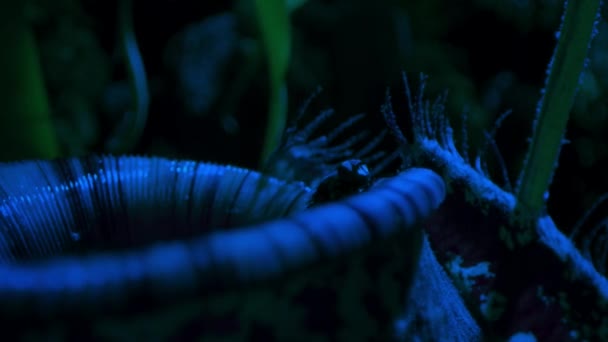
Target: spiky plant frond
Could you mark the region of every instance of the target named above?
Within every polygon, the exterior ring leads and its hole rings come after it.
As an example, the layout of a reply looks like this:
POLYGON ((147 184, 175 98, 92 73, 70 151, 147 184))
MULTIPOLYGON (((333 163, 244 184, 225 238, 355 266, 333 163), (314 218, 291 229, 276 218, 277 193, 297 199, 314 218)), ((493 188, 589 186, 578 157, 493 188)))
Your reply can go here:
POLYGON ((353 129, 361 124, 366 115, 362 113, 354 115, 339 124, 328 132, 321 132, 321 126, 329 120, 335 113, 333 109, 324 109, 309 122, 304 124, 306 112, 311 102, 320 93, 320 87, 304 102, 294 120, 287 128, 282 138, 280 146, 271 157, 265 167, 265 172, 285 180, 297 180, 302 181, 310 186, 315 187, 328 175, 335 171, 342 162, 349 159, 359 159, 370 166, 370 173, 375 176, 386 168, 389 163, 396 159, 398 153, 387 153, 379 148, 387 134, 386 129, 370 139, 371 132, 364 129, 353 129))
MULTIPOLYGON (((515 207, 515 199, 512 193, 493 182, 484 167, 486 155, 486 149, 480 150, 474 160, 474 164, 470 163, 468 147, 466 141, 466 130, 463 134, 463 147, 459 150, 456 145, 454 137, 453 129, 445 113, 447 92, 440 95, 432 101, 424 97, 427 75, 421 74, 419 88, 417 94, 412 94, 406 74, 404 72, 403 79, 410 114, 413 140, 409 142, 398 125, 396 116, 392 109, 390 93, 387 93, 386 103, 381 109, 391 132, 401 146, 401 155, 406 166, 415 162, 429 162, 440 171, 447 181, 451 183, 455 182, 465 184, 471 195, 481 203, 486 203, 501 208, 503 212, 510 212, 515 207)), ((495 129, 487 135, 488 145, 495 146, 494 139, 495 129)), ((495 147, 495 154, 500 155, 495 147)))
MULTIPOLYGON (((403 79, 411 118, 412 138, 410 142, 397 123, 397 118, 392 109, 390 94, 387 93, 387 101, 381 109, 391 133, 401 145, 401 155, 405 166, 426 165, 438 172, 444 177, 448 186, 457 185, 464 190, 467 201, 473 200, 473 205, 483 211, 489 208, 496 209, 512 221, 503 223, 509 226, 510 233, 520 234, 526 232, 530 238, 527 242, 536 241, 549 248, 566 266, 571 278, 589 285, 604 300, 608 300, 608 279, 597 272, 605 269, 605 261, 608 257, 608 236, 605 232, 606 220, 592 230, 596 239, 591 242, 587 233, 587 245, 582 246, 582 253, 568 237, 561 233, 550 216, 545 213, 537 220, 531 229, 519 226, 516 217, 516 199, 513 193, 496 184, 490 177, 483 166, 488 148, 481 148, 471 163, 467 158, 469 151, 457 148, 454 139, 453 130, 446 116, 445 110, 446 92, 431 101, 425 98, 424 93, 427 76, 421 74, 419 88, 417 94, 412 94, 407 77, 404 72, 403 79), (598 260, 603 264, 594 267, 598 260)), ((508 111, 499 118, 494 130, 487 133, 488 144, 494 144, 493 137, 497 128, 508 113, 508 111)), ((466 131, 464 135, 466 142, 466 131)))

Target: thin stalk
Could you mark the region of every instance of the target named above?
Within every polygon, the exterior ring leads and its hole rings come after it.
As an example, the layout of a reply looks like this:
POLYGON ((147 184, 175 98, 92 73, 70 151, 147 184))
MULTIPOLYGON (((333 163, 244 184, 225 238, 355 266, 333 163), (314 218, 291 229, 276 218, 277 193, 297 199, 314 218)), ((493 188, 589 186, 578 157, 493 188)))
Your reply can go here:
POLYGON ((601 0, 571 0, 566 2, 560 30, 558 34, 558 43, 548 68, 548 76, 543 94, 538 104, 531 145, 518 183, 517 200, 516 210, 526 219, 534 219, 543 211, 547 197, 547 192, 556 166, 564 135, 569 115, 579 83, 580 75, 584 66, 589 46, 595 32, 601 0))

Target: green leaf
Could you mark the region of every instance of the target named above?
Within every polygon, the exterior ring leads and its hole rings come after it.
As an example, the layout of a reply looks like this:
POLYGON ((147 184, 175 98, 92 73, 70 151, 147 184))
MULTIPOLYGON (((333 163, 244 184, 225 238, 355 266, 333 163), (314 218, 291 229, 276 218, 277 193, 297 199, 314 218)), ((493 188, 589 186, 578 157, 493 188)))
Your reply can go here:
POLYGON ((44 84, 36 43, 30 26, 25 17, 25 2, 19 0, 1 1, 0 10, 0 40, 2 44, 2 53, 0 53, 0 142, 1 150, 0 159, 5 161, 19 159, 47 159, 59 157, 59 149, 50 115, 49 103, 44 84))

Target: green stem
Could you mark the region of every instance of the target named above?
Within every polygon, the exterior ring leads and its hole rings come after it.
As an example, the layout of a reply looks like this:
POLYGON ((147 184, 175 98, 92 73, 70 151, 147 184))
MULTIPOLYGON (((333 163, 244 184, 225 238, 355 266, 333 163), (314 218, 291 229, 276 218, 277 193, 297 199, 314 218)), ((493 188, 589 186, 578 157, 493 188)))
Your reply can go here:
POLYGON ((287 113, 287 89, 285 77, 289 63, 290 55, 291 41, 289 15, 286 0, 255 0, 254 2, 261 39, 264 47, 269 72, 270 90, 268 116, 260 165, 261 169, 269 157, 277 148, 286 125, 287 113))
POLYGON ((517 196, 517 211, 522 214, 524 219, 537 217, 543 209, 545 204, 545 194, 548 190, 557 162, 568 118, 579 83, 580 74, 583 69, 589 45, 593 37, 601 0, 571 0, 566 2, 564 15, 558 43, 548 69, 548 76, 544 93, 538 105, 536 120, 531 144, 520 180, 517 196))

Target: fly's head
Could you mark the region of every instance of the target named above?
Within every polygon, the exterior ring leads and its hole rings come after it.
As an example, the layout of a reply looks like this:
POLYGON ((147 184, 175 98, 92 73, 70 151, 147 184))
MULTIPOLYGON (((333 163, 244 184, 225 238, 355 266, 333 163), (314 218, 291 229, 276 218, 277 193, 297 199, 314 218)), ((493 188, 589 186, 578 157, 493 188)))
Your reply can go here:
POLYGON ((362 192, 370 188, 373 182, 373 177, 366 164, 360 160, 354 159, 344 161, 337 166, 335 170, 324 178, 317 187, 309 203, 309 207, 341 199, 347 196, 362 192))

